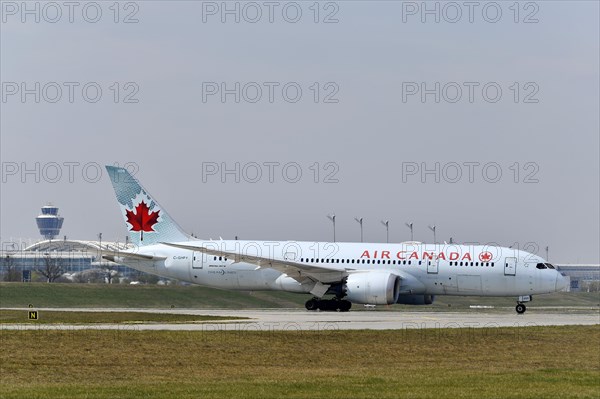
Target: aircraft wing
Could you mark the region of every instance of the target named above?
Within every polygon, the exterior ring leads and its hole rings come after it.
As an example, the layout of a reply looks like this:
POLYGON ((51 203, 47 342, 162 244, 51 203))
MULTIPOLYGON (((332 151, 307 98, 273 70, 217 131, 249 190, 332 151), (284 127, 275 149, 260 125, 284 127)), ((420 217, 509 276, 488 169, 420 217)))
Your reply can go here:
POLYGON ((321 266, 308 265, 289 260, 275 259, 251 255, 246 255, 233 252, 212 249, 200 246, 178 244, 162 242, 162 244, 178 248, 205 253, 210 255, 223 257, 234 260, 234 262, 243 262, 255 265, 259 268, 270 268, 285 274, 301 283, 303 283, 308 278, 316 282, 327 284, 341 281, 350 274, 348 272, 354 269, 338 269, 321 266))

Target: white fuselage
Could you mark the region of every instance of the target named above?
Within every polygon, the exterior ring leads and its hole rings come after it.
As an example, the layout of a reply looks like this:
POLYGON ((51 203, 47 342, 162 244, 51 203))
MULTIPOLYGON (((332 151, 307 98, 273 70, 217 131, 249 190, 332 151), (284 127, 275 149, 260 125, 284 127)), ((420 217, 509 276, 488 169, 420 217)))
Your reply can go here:
MULTIPOLYGON (((350 273, 384 270, 401 276, 400 294, 451 295, 506 296, 541 294, 558 291, 565 288, 565 280, 559 272, 552 268, 538 268, 545 261, 538 256, 516 249, 492 246, 444 244, 427 244, 412 242, 395 244, 373 243, 343 243, 276 241, 235 241, 222 240, 190 242, 202 247, 248 255, 254 255, 276 260, 292 261, 307 265, 322 266, 336 270, 346 270, 350 273)), ((146 272, 210 287, 245 290, 279 290, 303 293, 309 292, 311 287, 301 284, 297 280, 267 266, 263 267, 226 258, 160 244, 139 247, 136 253, 164 258, 156 261, 126 261, 127 266, 146 272)))

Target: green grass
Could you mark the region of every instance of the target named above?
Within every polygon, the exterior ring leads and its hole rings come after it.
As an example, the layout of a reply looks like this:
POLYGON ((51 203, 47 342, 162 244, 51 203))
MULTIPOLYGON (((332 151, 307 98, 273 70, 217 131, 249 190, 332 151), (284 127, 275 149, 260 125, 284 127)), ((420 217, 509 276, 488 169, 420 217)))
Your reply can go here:
POLYGON ((196 286, 123 285, 93 284, 25 283, 0 283, 0 307, 27 307, 31 304, 35 307, 65 307, 146 308, 257 308, 300 307, 307 300, 307 296, 281 292, 262 292, 228 291, 196 286))
MULTIPOLYGON (((38 312, 38 320, 28 320, 28 311, 22 310, 12 310, 0 309, 0 323, 9 324, 76 324, 99 323, 180 323, 208 321, 216 321, 233 320, 233 317, 197 315, 172 314, 158 313, 132 312, 87 312, 65 311, 50 311, 46 310, 38 312)), ((242 317, 234 320, 246 319, 242 317)))
MULTIPOLYGON (((36 307, 68 307, 72 308, 83 307, 126 308, 223 308, 232 309, 255 308, 303 308, 303 304, 311 296, 290 293, 271 291, 254 292, 222 290, 197 286, 181 286, 82 284, 11 283, 0 283, 0 307, 26 307, 30 304, 36 307)), ((500 308, 514 308, 517 298, 452 297, 448 296, 437 296, 433 306, 423 306, 394 305, 389 308, 401 311, 420 311, 435 310, 468 311, 470 305, 485 305, 500 308)), ((529 309, 555 306, 600 307, 600 293, 558 293, 533 297, 534 301, 527 305, 529 309)), ((360 304, 353 309, 362 309, 360 304)), ((388 309, 386 306, 377 309, 388 309)))
POLYGON ((600 397, 600 326, 570 326, 484 329, 446 329, 378 331, 264 332, 189 332, 113 331, 86 330, 82 331, 0 331, 0 395, 3 399, 20 398, 374 398, 595 398, 600 397))

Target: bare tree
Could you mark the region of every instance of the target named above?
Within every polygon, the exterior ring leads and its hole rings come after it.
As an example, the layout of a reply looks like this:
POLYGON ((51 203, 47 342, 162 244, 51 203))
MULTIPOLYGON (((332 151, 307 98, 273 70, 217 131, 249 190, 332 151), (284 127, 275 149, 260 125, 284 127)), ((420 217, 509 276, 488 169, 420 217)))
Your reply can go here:
POLYGON ((112 283, 112 279, 118 275, 118 268, 117 270, 118 265, 112 262, 103 262, 102 265, 102 269, 105 274, 105 278, 107 283, 110 284, 112 283))
POLYGON ((45 254, 43 261, 42 266, 35 270, 46 278, 48 283, 54 282, 57 279, 64 273, 63 260, 59 257, 51 257, 50 254, 45 254))
POLYGON ((19 281, 20 281, 20 274, 16 269, 14 258, 9 255, 6 255, 6 256, 3 263, 5 270, 4 277, 3 275, 3 280, 8 282, 19 281))
POLYGON ((594 281, 586 281, 581 284, 582 291, 591 292, 596 292, 600 291, 600 281, 596 280, 594 281))

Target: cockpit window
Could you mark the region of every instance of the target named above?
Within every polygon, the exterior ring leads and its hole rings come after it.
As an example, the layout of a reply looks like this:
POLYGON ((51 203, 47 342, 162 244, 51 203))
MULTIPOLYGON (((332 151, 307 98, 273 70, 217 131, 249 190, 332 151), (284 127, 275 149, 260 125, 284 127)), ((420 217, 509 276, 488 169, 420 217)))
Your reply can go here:
POLYGON ((547 269, 547 268, 546 264, 542 263, 538 263, 536 266, 537 269, 547 269))
POLYGON ((555 269, 555 268, 552 264, 548 263, 545 263, 546 266, 550 269, 555 269))

